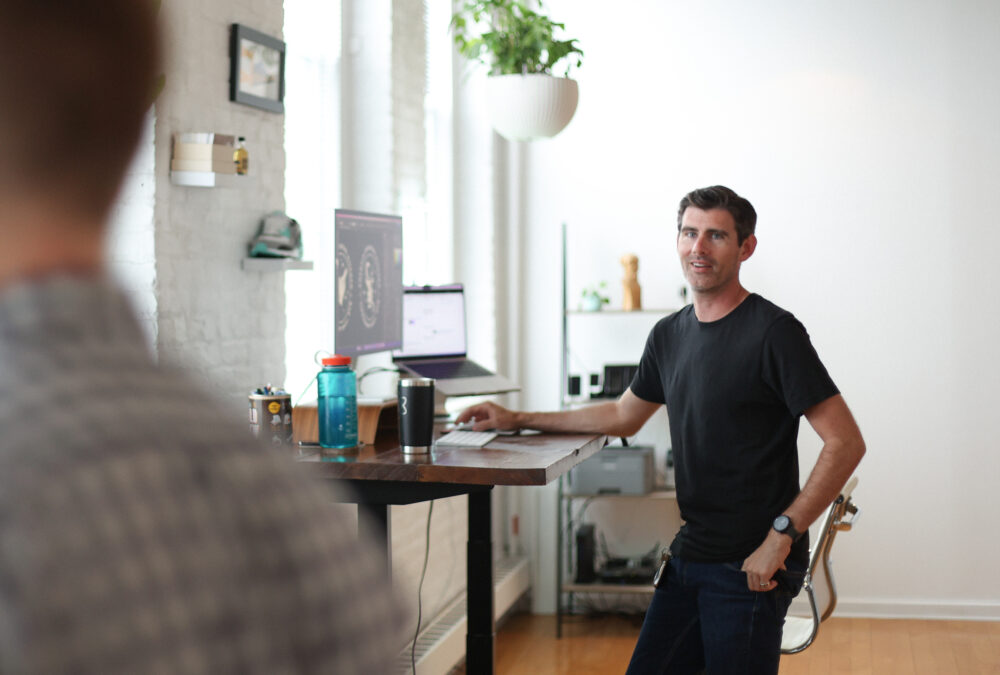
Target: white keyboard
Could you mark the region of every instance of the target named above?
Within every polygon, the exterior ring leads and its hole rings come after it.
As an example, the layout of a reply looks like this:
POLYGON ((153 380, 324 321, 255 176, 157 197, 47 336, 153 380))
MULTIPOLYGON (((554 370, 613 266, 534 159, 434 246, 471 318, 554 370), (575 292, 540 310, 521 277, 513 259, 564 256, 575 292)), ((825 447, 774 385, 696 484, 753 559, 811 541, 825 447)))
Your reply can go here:
POLYGON ((455 430, 441 436, 435 443, 436 445, 449 446, 478 447, 483 447, 498 436, 498 432, 455 430))

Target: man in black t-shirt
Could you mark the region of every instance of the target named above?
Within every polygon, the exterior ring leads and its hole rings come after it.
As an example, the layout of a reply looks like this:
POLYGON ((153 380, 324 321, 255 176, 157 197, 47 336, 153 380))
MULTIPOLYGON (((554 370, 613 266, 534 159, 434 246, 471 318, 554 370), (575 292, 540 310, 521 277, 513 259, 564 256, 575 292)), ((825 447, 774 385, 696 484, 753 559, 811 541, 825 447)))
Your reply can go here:
POLYGON ((628 437, 637 432, 661 404, 667 406, 676 467, 677 499, 685 523, 670 546, 672 556, 656 588, 627 673, 778 673, 782 623, 792 598, 800 589, 808 558, 807 528, 837 496, 865 452, 862 436, 847 406, 813 348, 804 327, 791 314, 744 288, 739 281, 740 266, 755 251, 756 214, 750 202, 721 185, 690 192, 679 204, 677 249, 684 274, 693 292, 693 304, 659 321, 650 333, 634 380, 619 400, 576 410, 546 413, 513 412, 490 402, 468 408, 457 417, 459 423, 475 419, 476 430, 530 428, 545 431, 581 431, 628 437), (799 490, 797 444, 799 417, 804 415, 825 445, 805 486, 799 490))

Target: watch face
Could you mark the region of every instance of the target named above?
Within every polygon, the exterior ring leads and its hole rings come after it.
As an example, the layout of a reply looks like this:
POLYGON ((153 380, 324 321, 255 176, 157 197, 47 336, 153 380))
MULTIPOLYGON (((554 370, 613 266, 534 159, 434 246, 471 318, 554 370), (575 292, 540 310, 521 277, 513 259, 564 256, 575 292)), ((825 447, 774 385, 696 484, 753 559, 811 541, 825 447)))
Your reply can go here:
POLYGON ((780 532, 784 532, 787 531, 790 525, 790 520, 788 516, 784 515, 779 515, 774 521, 773 525, 774 529, 780 532))

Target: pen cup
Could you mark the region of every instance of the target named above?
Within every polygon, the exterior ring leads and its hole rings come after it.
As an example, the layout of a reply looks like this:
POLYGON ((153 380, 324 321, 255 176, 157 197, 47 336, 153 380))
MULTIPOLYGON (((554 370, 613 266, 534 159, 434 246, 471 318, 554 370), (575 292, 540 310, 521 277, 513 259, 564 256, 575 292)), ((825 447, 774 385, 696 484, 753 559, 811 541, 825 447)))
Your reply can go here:
POLYGON ((429 378, 408 378, 399 380, 397 388, 400 445, 404 454, 428 454, 431 450, 433 433, 434 411, 434 380, 429 378))

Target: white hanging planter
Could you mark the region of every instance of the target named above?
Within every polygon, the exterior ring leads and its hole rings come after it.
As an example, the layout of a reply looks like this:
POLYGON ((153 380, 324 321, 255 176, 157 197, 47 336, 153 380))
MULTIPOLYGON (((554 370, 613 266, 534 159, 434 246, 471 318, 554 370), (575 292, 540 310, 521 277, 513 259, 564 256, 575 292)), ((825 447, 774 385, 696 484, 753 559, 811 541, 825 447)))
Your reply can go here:
POLYGON ((491 75, 487 80, 487 96, 493 129, 508 140, 525 141, 555 136, 566 127, 574 115, 578 101, 578 83, 572 79, 542 74, 491 75))

